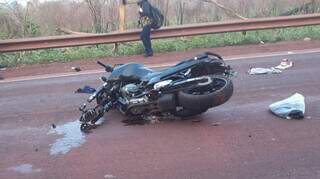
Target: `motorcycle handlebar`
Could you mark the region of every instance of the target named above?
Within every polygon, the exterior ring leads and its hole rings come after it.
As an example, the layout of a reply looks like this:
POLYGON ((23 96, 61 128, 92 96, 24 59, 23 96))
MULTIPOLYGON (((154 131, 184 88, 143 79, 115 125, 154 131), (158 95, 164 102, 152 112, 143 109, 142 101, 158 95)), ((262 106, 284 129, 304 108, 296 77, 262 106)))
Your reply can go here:
POLYGON ((106 65, 99 61, 96 62, 103 67, 104 67, 106 72, 112 72, 113 71, 113 67, 109 66, 111 65, 106 65))

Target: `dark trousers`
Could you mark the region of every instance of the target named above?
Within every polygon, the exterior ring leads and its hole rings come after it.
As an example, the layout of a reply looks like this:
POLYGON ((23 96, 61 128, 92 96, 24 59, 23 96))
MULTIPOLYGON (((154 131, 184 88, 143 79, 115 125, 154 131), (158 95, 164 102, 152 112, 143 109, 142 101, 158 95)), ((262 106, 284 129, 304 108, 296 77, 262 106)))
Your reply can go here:
POLYGON ((140 37, 143 43, 146 56, 147 55, 152 55, 153 53, 151 41, 150 37, 151 29, 152 26, 150 25, 145 25, 143 28, 141 34, 140 32, 140 37))

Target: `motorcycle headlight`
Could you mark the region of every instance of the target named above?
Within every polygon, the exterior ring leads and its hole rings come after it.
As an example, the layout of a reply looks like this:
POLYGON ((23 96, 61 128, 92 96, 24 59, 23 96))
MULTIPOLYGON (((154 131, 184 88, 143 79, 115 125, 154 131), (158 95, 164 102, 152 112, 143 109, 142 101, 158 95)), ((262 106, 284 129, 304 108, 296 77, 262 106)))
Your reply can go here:
POLYGON ((162 81, 155 84, 154 87, 155 90, 158 90, 171 84, 172 80, 164 80, 166 81, 162 81))

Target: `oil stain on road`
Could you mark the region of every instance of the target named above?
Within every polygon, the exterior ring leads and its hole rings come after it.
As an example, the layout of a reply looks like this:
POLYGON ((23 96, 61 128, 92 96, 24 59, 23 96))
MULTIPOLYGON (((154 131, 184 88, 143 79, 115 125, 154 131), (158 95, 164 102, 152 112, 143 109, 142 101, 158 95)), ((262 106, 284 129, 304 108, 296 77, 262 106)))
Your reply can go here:
POLYGON ((50 149, 50 154, 53 155, 65 154, 69 152, 72 148, 76 148, 79 147, 85 143, 85 136, 81 131, 79 125, 80 127, 80 123, 77 119, 77 121, 67 123, 63 125, 57 126, 53 129, 52 129, 47 133, 50 135, 55 134, 64 136, 62 138, 58 138, 53 144, 50 144, 51 148, 50 149))

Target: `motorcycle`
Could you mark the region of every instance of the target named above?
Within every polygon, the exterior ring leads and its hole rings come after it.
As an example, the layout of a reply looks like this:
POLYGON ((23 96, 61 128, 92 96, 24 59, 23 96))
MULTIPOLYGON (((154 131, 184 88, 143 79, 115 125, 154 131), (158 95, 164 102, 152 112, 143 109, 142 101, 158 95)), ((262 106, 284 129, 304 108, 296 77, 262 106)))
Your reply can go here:
POLYGON ((160 71, 154 71, 145 67, 141 64, 131 63, 121 65, 114 67, 104 64, 99 61, 97 63, 106 69, 105 71, 111 73, 108 77, 101 77, 102 83, 87 100, 90 104, 95 99, 96 103, 95 107, 87 109, 87 104, 81 105, 79 109, 82 113, 80 119, 81 126, 80 127, 81 131, 87 132, 96 127, 97 121, 104 116, 105 113, 112 109, 117 109, 131 120, 142 119, 149 116, 171 116, 183 118, 198 115, 205 112, 210 108, 223 104, 230 99, 233 93, 233 84, 231 78, 233 72, 230 66, 228 66, 220 55, 213 53, 207 52, 189 59, 184 60, 176 65, 160 71))

